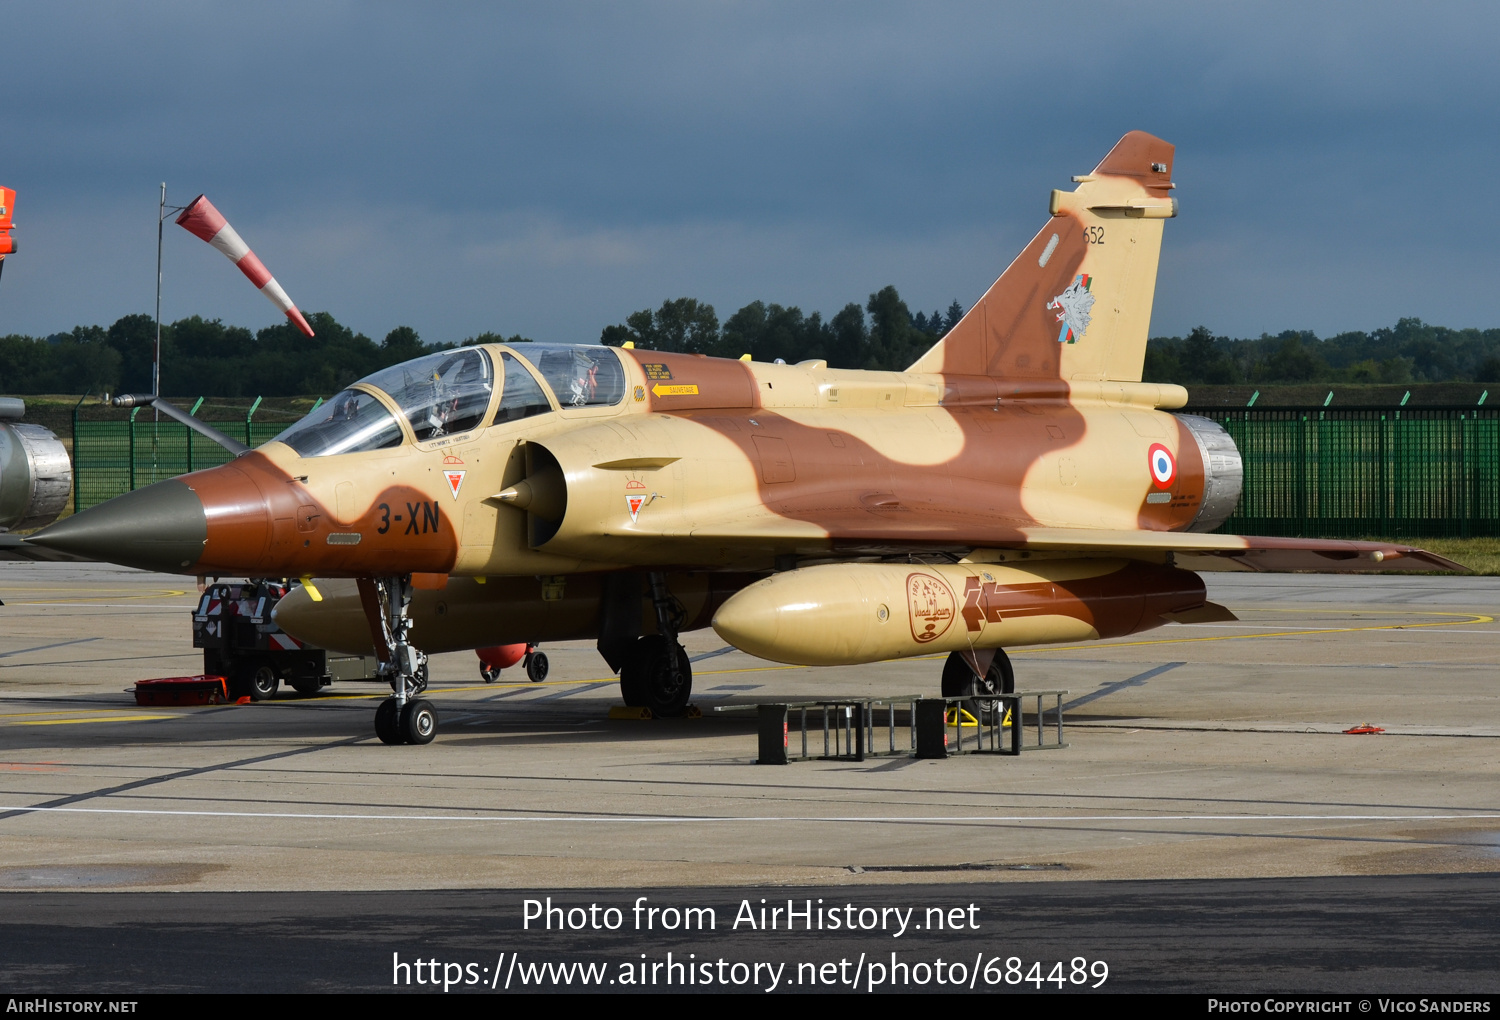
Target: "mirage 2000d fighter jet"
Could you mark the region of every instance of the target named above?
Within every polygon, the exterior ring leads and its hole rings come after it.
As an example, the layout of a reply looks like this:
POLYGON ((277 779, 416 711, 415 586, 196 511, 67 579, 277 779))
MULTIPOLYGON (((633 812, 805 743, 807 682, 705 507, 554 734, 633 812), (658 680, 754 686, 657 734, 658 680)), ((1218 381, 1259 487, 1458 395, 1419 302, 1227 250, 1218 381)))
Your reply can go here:
POLYGON ((590 636, 619 676, 624 701, 666 716, 683 711, 692 683, 679 632, 710 624, 729 643, 752 654, 795 664, 846 664, 946 652, 945 695, 1001 691, 1013 682, 1004 647, 1121 636, 1175 621, 1233 619, 1208 601, 1198 569, 1463 569, 1404 545, 1210 535, 1235 508, 1242 482, 1239 452, 1217 423, 1168 411, 1187 402, 1183 387, 1140 382, 1164 221, 1174 216, 1171 144, 1132 131, 1072 191, 1053 191, 1045 225, 955 328, 904 372, 836 370, 817 360, 787 366, 589 345, 482 345, 423 357, 364 378, 265 445, 226 464, 129 493, 53 525, 30 542, 150 570, 308 580, 277 612, 284 630, 333 650, 377 653, 396 693, 376 713, 376 731, 386 743, 430 741, 437 716, 417 692, 426 652, 590 636))

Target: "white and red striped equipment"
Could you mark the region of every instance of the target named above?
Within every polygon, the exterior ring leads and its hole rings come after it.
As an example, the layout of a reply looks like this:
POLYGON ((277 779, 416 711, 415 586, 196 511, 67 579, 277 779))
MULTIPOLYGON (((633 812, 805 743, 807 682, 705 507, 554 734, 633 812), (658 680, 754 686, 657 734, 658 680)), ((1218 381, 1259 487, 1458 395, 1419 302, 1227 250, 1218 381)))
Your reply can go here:
POLYGON ((13 208, 16 194, 13 189, 0 187, 0 271, 3 271, 4 260, 7 255, 12 254, 17 250, 14 240, 10 235, 10 231, 13 226, 13 208))
POLYGON ((304 317, 283 289, 224 217, 204 195, 199 195, 176 217, 176 222, 223 253, 240 268, 244 275, 306 335, 311 338, 315 334, 304 317))

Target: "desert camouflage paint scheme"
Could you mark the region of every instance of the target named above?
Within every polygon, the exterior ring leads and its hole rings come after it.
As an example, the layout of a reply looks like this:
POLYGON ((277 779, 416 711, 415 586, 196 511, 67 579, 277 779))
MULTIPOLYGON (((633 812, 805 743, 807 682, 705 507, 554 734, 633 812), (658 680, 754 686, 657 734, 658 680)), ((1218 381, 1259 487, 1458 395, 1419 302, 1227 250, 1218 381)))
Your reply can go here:
MULTIPOLYGON (((140 533, 100 557, 132 565, 198 574, 356 578, 410 573, 417 588, 444 594, 418 597, 415 613, 483 603, 467 629, 424 622, 415 627, 428 651, 538 639, 546 629, 528 609, 549 577, 601 594, 619 573, 670 572, 670 584, 708 591, 701 575, 712 571, 740 594, 702 600, 725 640, 764 657, 802 663, 834 663, 1135 633, 1170 620, 1222 619, 1192 569, 1319 570, 1463 569, 1406 545, 1208 535, 1232 510, 1239 488, 1239 455, 1213 423, 1169 413, 1187 402, 1183 387, 1140 382, 1164 221, 1174 215, 1171 144, 1132 131, 1071 191, 1053 191, 1047 223, 959 324, 905 372, 834 370, 819 362, 783 365, 604 347, 484 346, 494 388, 475 428, 420 438, 406 408, 374 382, 354 386, 401 424, 399 444, 357 452, 308 457, 276 440, 225 465, 133 493, 44 530, 34 541, 60 548, 86 542, 89 517, 130 501, 178 505, 180 492, 143 496, 164 486, 186 487, 203 506, 202 535, 140 533), (518 418, 505 391, 542 391, 518 418), (575 374, 554 368, 566 350, 575 374)), ((288 597, 277 612, 282 627, 298 636, 339 650, 368 650, 353 586, 327 586, 321 605, 306 590, 288 597)), ((584 606, 555 632, 580 637, 598 610, 584 606)))

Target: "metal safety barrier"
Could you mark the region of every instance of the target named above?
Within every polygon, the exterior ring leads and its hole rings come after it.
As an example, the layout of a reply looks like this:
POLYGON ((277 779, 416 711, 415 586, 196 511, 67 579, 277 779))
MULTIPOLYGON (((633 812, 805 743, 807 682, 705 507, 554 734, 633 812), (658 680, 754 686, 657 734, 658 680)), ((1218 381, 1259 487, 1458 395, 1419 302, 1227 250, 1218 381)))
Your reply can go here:
POLYGON ((1063 749, 1062 697, 1067 690, 1047 690, 984 697, 930 698, 914 695, 880 698, 860 698, 716 707, 717 712, 758 711, 758 764, 787 764, 795 761, 824 760, 859 762, 878 757, 942 758, 963 754, 1019 755, 1023 750, 1063 749), (1035 699, 1036 741, 1028 744, 1023 705, 1025 699, 1035 699), (897 708, 904 708, 905 722, 898 722, 897 708), (823 743, 819 754, 817 732, 820 728, 823 743), (979 707, 977 718, 968 708, 979 707), (1043 705, 1043 698, 1053 699, 1051 705, 1043 705))
POLYGON ((837 699, 803 702, 717 707, 716 711, 747 710, 752 707, 758 710, 759 764, 786 764, 792 761, 819 760, 861 761, 874 757, 910 756, 915 745, 915 706, 921 699, 919 695, 877 699, 837 699), (822 753, 818 755, 816 741, 809 742, 809 724, 822 728, 822 753), (791 724, 794 719, 797 724, 801 753, 792 753, 791 724), (897 725, 897 705, 906 705, 907 724, 903 727, 897 725), (883 730, 885 748, 877 750, 876 729, 883 730), (898 729, 906 730, 902 740, 897 739, 898 729))
POLYGON ((1025 751, 1065 748, 1062 699, 1067 689, 1019 692, 981 698, 957 697, 920 700, 915 707, 914 732, 915 758, 937 759, 966 754, 992 754, 1016 756, 1025 751), (1028 743, 1024 737, 1033 730, 1026 724, 1023 706, 1027 699, 1034 699, 1035 742, 1028 743), (968 710, 968 705, 977 705, 979 712, 977 717, 968 710), (1044 699, 1051 698, 1053 704, 1044 706, 1044 699))

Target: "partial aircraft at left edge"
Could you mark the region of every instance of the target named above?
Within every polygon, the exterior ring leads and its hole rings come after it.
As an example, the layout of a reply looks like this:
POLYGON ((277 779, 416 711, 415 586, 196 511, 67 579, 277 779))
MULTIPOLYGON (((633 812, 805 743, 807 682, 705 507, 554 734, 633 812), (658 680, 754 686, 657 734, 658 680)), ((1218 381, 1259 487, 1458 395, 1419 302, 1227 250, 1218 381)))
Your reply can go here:
MULTIPOLYGON (((10 532, 39 528, 51 523, 66 507, 72 484, 72 471, 66 448, 48 428, 19 421, 26 412, 23 400, 0 396, 0 559, 75 560, 77 556, 26 544, 10 532)), ((16 191, 0 186, 0 273, 7 257, 17 250, 12 234, 16 191)))

